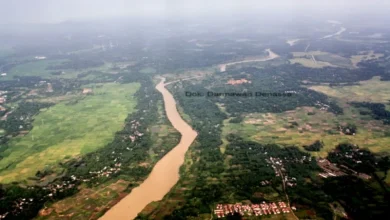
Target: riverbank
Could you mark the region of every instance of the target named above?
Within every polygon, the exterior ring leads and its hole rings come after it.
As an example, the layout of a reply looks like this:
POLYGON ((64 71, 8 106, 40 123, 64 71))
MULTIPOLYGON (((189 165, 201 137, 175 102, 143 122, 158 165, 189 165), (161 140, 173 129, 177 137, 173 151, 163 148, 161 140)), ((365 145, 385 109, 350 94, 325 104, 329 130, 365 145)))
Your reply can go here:
POLYGON ((181 135, 181 139, 178 145, 168 153, 159 161, 157 163, 148 177, 142 184, 132 190, 130 194, 123 199, 101 217, 100 220, 123 219, 133 219, 142 211, 145 206, 154 201, 158 201, 162 199, 178 181, 180 177, 179 170, 184 161, 185 154, 197 136, 197 132, 181 118, 176 106, 176 103, 172 94, 164 87, 170 83, 165 83, 165 78, 155 87, 163 96, 165 110, 168 118, 172 125, 181 135))
POLYGON ((256 59, 251 59, 239 61, 227 63, 219 65, 220 72, 225 72, 227 67, 228 66, 242 63, 255 62, 261 62, 271 60, 276 58, 280 56, 278 55, 272 51, 271 50, 271 49, 264 50, 268 52, 268 56, 262 58, 256 59))

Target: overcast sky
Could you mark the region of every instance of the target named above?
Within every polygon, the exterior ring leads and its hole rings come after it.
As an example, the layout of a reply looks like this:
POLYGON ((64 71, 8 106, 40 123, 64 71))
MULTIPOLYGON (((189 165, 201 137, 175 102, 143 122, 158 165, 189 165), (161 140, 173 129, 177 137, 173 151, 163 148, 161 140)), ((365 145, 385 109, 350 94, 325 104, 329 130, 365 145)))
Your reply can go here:
POLYGON ((333 12, 344 13, 374 11, 390 11, 390 0, 0 0, 0 7, 1 23, 54 23, 74 19, 87 19, 130 16, 144 15, 175 16, 209 14, 216 14, 223 13, 227 14, 240 12, 244 13, 249 10, 270 11, 280 12, 284 11, 295 12, 307 11, 308 12, 333 12))

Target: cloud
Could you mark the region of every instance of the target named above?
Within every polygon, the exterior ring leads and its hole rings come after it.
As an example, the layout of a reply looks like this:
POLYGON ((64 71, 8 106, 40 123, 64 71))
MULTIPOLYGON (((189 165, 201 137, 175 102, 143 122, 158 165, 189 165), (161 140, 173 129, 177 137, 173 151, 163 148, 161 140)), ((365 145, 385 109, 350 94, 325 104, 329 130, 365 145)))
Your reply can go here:
POLYGON ((324 1, 304 0, 217 0, 0 0, 0 13, 2 16, 2 22, 57 22, 70 19, 97 18, 113 17, 118 16, 134 16, 141 15, 152 16, 156 15, 165 16, 174 16, 195 15, 219 13, 245 13, 249 11, 260 10, 258 11, 291 12, 305 11, 309 13, 316 11, 341 13, 355 11, 363 11, 390 10, 390 1, 386 0, 328 0, 324 1))

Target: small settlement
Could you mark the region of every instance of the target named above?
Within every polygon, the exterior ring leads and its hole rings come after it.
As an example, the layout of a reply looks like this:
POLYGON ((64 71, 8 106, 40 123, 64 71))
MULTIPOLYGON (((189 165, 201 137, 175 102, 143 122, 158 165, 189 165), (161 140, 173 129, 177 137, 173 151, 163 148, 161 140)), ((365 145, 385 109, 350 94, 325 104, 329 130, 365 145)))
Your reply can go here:
POLYGON ((238 203, 236 204, 217 204, 216 209, 215 207, 214 213, 218 218, 222 218, 227 216, 228 215, 233 215, 234 213, 238 213, 242 216, 250 216, 255 215, 253 216, 272 215, 277 215, 283 213, 289 213, 293 210, 297 210, 296 209, 295 207, 288 207, 285 202, 279 201, 277 205, 275 202, 271 203, 266 203, 265 201, 260 204, 243 205, 238 203))
POLYGON ((7 97, 7 91, 0 91, 0 112, 2 112, 6 111, 6 108, 2 106, 2 105, 6 103, 7 97))
MULTIPOLYGON (((362 179, 367 180, 371 179, 371 176, 364 173, 360 173, 344 165, 341 165, 337 166, 337 164, 331 163, 329 160, 320 158, 319 160, 318 158, 317 164, 325 171, 318 174, 318 175, 323 178, 334 177, 348 175, 353 175, 362 179)), ((356 163, 361 163, 361 161, 357 160, 356 163)))
POLYGON ((249 84, 253 83, 251 81, 244 78, 243 79, 233 80, 235 79, 231 79, 225 84, 234 85, 245 84, 249 84))

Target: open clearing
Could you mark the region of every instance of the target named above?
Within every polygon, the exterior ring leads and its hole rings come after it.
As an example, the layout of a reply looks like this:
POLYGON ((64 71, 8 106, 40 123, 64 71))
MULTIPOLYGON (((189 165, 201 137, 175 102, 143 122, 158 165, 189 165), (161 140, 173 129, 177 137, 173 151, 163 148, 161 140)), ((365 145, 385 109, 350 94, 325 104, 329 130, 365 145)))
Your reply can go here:
POLYGON ((310 51, 308 52, 291 52, 294 58, 289 60, 293 64, 298 63, 306 67, 313 68, 321 68, 329 66, 330 67, 353 68, 358 68, 358 63, 364 61, 372 60, 380 58, 385 55, 378 53, 374 53, 374 51, 362 51, 361 54, 352 56, 349 58, 343 57, 339 55, 321 51, 310 51))
POLYGON ((110 83, 96 86, 92 95, 88 95, 83 98, 68 103, 62 102, 50 108, 36 116, 33 125, 33 129, 25 136, 21 137, 17 137, 10 141, 8 149, 0 155, 4 157, 0 162, 0 182, 7 183, 26 179, 27 177, 34 176, 37 171, 54 164, 62 160, 66 157, 72 157, 94 151, 113 140, 113 136, 115 132, 121 129, 123 122, 129 113, 133 111, 136 104, 133 94, 139 89, 140 85, 136 83, 128 84, 120 84, 110 83))
POLYGON ((322 85, 320 86, 312 86, 308 88, 325 94, 329 96, 342 99, 348 102, 356 101, 359 102, 377 102, 385 104, 389 103, 390 97, 390 81, 380 81, 380 77, 373 77, 372 79, 365 81, 359 81, 360 85, 346 86, 335 86, 331 87, 322 85))
POLYGON ((40 76, 43 78, 48 77, 52 77, 54 76, 49 73, 54 71, 52 70, 48 70, 47 68, 52 65, 57 65, 62 63, 67 60, 37 60, 39 61, 35 61, 22 64, 18 65, 14 67, 9 71, 5 77, 1 77, 0 79, 8 80, 13 79, 14 76, 40 76))
POLYGON ((63 70, 49 70, 48 67, 58 65, 67 61, 65 60, 39 60, 21 64, 14 67, 7 73, 7 76, 0 77, 0 80, 8 80, 13 79, 14 76, 38 76, 44 78, 76 78, 78 74, 90 72, 92 74, 87 74, 81 79, 94 79, 98 77, 102 78, 104 75, 113 74, 117 73, 117 71, 112 71, 113 67, 119 67, 127 65, 131 65, 131 62, 125 63, 105 63, 99 67, 95 67, 87 68, 80 70, 67 69, 63 70), (57 75, 52 75, 51 72, 56 72, 59 71, 63 72, 63 74, 57 75), (102 72, 103 75, 99 75, 99 72, 102 72))
POLYGON ((244 122, 239 124, 229 123, 225 120, 223 131, 223 137, 230 133, 234 133, 248 139, 257 141, 261 143, 271 143, 291 145, 295 145, 300 147, 311 144, 317 140, 322 140, 325 145, 321 151, 312 153, 314 155, 323 157, 339 143, 348 142, 356 144, 362 147, 366 147, 375 152, 381 152, 386 151, 385 147, 390 141, 390 136, 385 135, 384 130, 389 130, 390 126, 384 126, 381 121, 371 120, 367 118, 360 117, 355 109, 344 106, 345 111, 344 115, 337 116, 332 113, 326 112, 313 107, 300 107, 294 110, 276 114, 272 113, 260 114, 249 114, 244 117, 244 122), (346 135, 341 133, 337 127, 338 122, 339 124, 354 123, 358 127, 358 131, 356 135, 346 135))
POLYGON ((350 59, 335 54, 327 53, 329 52, 315 51, 311 51, 307 52, 292 52, 292 54, 294 58, 289 60, 292 64, 298 63, 306 67, 313 68, 321 68, 329 66, 330 67, 332 67, 353 68, 353 65, 350 59))
MULTIPOLYGON (((135 185, 142 183, 142 180, 132 178, 131 175, 124 174, 109 181, 97 187, 91 188, 82 185, 79 192, 72 196, 49 205, 42 209, 41 208, 40 215, 35 219, 66 219, 72 217, 78 219, 96 219, 102 215, 107 210, 113 206, 129 193, 128 185, 131 184, 135 185)), ((159 119, 155 124, 149 127, 154 144, 148 152, 150 156, 145 162, 138 164, 140 166, 154 166, 157 161, 161 158, 161 153, 168 152, 179 142, 180 137, 179 133, 174 129, 166 117, 162 101, 158 104, 159 119)))
POLYGON ((375 51, 370 51, 366 52, 362 52, 362 54, 358 55, 351 56, 351 58, 350 58, 353 65, 353 66, 357 68, 358 67, 357 65, 359 62, 371 60, 377 59, 384 56, 384 54, 376 53, 373 52, 375 51))
POLYGON ((91 188, 83 187, 77 194, 54 203, 48 208, 42 209, 36 219, 67 219, 71 218, 80 219, 90 219, 93 215, 95 220, 106 208, 108 208, 114 204, 126 195, 125 191, 129 183, 128 181, 122 180, 116 181, 111 181, 107 183, 102 186, 91 188))
POLYGON ((295 59, 290 59, 291 64, 295 64, 297 63, 302 65, 306 67, 313 68, 321 68, 329 66, 335 66, 327 62, 318 61, 316 62, 311 59, 305 58, 293 58, 295 59))

